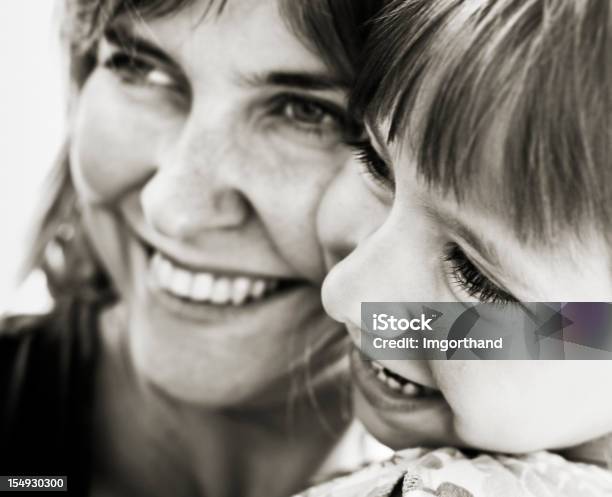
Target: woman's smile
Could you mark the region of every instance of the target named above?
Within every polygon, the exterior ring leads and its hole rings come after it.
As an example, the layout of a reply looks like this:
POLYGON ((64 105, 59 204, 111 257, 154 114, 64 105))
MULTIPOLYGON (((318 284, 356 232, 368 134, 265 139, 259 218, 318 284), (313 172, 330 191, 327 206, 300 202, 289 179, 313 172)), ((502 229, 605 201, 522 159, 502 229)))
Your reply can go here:
POLYGON ((143 278, 147 282, 149 291, 173 312, 177 312, 182 316, 190 318, 194 316, 193 311, 183 314, 181 309, 196 307, 202 308, 202 319, 209 321, 211 308, 231 307, 233 312, 238 312, 242 306, 252 308, 255 304, 264 304, 282 295, 307 285, 316 286, 316 282, 309 281, 290 268, 288 264, 281 262, 266 265, 252 263, 258 259, 245 244, 244 254, 237 252, 224 253, 215 257, 193 248, 185 242, 162 238, 152 233, 145 223, 136 221, 132 224, 132 218, 140 219, 127 213, 122 218, 135 243, 141 246, 142 255, 146 260, 146 273, 136 277, 143 278), (259 266, 259 270, 254 270, 254 266, 259 266))
POLYGON ((305 296, 312 287, 303 280, 296 280, 245 273, 205 269, 195 270, 176 262, 158 251, 147 252, 148 262, 148 270, 145 274, 147 293, 154 303, 161 306, 178 319, 192 320, 196 322, 210 323, 220 319, 232 321, 239 318, 242 312, 252 325, 240 327, 242 334, 250 334, 258 327, 252 326, 258 322, 265 326, 267 320, 271 325, 278 321, 278 317, 285 306, 293 306, 292 302, 305 296))
POLYGON ((218 306, 241 306, 250 304, 260 301, 280 292, 282 287, 283 280, 254 275, 242 274, 233 275, 228 273, 221 274, 202 269, 194 270, 175 262, 170 258, 157 251, 150 257, 150 274, 152 278, 151 283, 153 287, 180 299, 195 303, 208 303, 218 306))

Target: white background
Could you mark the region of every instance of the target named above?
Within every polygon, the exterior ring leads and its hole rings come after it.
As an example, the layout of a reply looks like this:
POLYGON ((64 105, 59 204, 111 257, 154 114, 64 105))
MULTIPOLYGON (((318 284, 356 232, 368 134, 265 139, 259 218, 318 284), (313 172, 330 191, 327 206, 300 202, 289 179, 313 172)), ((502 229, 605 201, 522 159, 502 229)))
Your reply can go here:
POLYGON ((58 25, 55 13, 57 3, 53 0, 0 0, 0 247, 0 309, 4 307, 14 285, 15 274, 25 249, 28 224, 40 195, 41 184, 58 150, 63 137, 64 81, 60 63, 58 25))

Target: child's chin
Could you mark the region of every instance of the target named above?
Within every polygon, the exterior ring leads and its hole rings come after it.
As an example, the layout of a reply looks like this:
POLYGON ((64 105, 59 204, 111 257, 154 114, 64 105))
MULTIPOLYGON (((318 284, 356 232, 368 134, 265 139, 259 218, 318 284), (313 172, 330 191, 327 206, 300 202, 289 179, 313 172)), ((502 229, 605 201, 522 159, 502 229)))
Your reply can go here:
MULTIPOLYGON (((518 455, 541 450, 558 448, 558 444, 539 438, 535 433, 530 433, 523 427, 505 423, 501 426, 480 422, 474 421, 470 427, 462 426, 458 426, 457 429, 458 436, 464 441, 462 445, 482 451, 493 452, 518 455)), ((541 427, 541 433, 545 433, 545 429, 541 427)))
POLYGON ((382 443, 393 449, 398 450, 420 446, 433 447, 449 446, 460 447, 466 446, 455 435, 452 428, 450 412, 443 413, 439 416, 423 415, 423 417, 415 417, 413 413, 409 415, 398 412, 390 412, 377 409, 371 405, 359 390, 355 389, 353 397, 355 413, 370 433, 382 443))

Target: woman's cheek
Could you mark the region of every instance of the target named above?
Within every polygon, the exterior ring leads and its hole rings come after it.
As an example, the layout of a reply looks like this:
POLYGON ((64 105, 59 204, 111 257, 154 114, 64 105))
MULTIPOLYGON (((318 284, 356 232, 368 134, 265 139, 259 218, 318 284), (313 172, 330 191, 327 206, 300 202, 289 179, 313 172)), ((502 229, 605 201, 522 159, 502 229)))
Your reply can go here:
POLYGON ((85 85, 78 99, 70 155, 71 171, 77 191, 89 203, 104 204, 113 202, 126 192, 132 190, 147 179, 156 168, 158 149, 168 131, 158 124, 159 118, 140 103, 131 102, 108 76, 99 72, 93 74, 85 85))

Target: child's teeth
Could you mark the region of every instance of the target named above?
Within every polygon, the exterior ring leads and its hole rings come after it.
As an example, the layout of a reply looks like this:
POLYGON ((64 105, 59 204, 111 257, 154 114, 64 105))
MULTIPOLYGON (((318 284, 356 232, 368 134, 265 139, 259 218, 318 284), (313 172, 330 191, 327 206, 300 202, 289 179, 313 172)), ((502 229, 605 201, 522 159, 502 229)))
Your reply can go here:
POLYGON ((402 386, 401 385, 398 381, 393 378, 389 377, 388 379, 387 377, 387 383, 392 389, 400 391, 402 390, 402 386))
POLYGON ((411 382, 407 382, 402 388, 402 393, 408 396, 414 397, 420 394, 421 392, 421 388, 415 384, 411 382))
POLYGON ((391 376, 389 372, 379 363, 375 361, 371 361, 371 365, 378 379, 394 391, 399 392, 408 397, 418 397, 423 396, 428 393, 428 389, 412 382, 409 380, 405 379, 401 381, 391 376))
POLYGON ((254 279, 244 276, 233 278, 225 276, 219 276, 206 272, 195 272, 179 266, 156 251, 151 260, 151 270, 158 286, 166 291, 184 299, 188 299, 197 302, 208 302, 220 305, 232 304, 236 306, 242 305, 249 300, 258 300, 274 290, 278 287, 278 280, 267 280, 260 278, 254 279))

